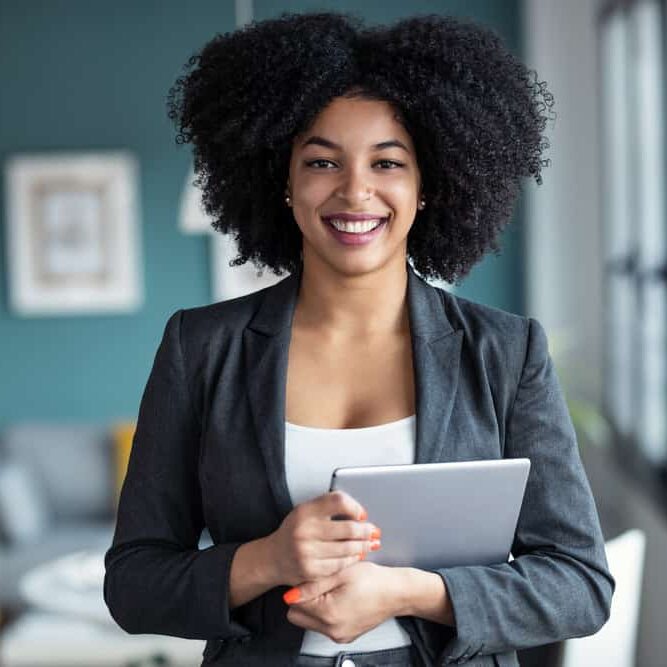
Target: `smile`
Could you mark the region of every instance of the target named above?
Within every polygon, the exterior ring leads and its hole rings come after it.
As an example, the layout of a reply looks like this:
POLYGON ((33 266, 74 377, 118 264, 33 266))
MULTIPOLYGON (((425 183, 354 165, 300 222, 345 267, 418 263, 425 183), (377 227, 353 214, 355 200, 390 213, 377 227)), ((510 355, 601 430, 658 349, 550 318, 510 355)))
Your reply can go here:
POLYGON ((331 218, 324 221, 327 222, 338 230, 343 232, 357 234, 370 232, 384 222, 386 222, 389 218, 382 218, 360 221, 348 221, 340 219, 331 218))
POLYGON ((367 244, 379 237, 387 226, 389 216, 384 218, 379 218, 361 221, 347 221, 334 218, 322 219, 332 235, 339 243, 349 247, 359 247, 367 244))

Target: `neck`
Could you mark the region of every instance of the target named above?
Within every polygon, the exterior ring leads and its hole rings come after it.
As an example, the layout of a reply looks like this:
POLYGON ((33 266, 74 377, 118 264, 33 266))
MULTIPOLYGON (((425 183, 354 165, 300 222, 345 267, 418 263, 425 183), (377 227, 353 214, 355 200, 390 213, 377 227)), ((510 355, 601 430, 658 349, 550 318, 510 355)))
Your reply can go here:
POLYGON ((305 256, 294 320, 295 326, 313 331, 317 330, 323 332, 333 341, 341 341, 376 335, 401 334, 409 331, 407 299, 407 260, 395 261, 368 273, 344 274, 321 262, 309 262, 305 256))

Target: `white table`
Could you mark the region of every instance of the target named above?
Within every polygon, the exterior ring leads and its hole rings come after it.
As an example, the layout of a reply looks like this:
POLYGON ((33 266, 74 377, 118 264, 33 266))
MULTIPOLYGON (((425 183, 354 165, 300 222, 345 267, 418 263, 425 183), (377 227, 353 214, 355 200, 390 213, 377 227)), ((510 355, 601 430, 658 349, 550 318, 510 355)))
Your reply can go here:
POLYGON ((4 667, 119 667, 142 660, 148 666, 150 657, 160 654, 167 659, 166 664, 181 667, 198 667, 201 663, 205 642, 158 635, 129 635, 116 626, 106 625, 47 612, 30 611, 21 616, 0 635, 0 663, 4 667))
POLYGON ((30 606, 28 611, 7 627, 0 636, 0 664, 4 667, 95 667, 99 666, 118 667, 139 661, 147 661, 157 655, 164 656, 167 665, 197 666, 201 664, 205 641, 184 639, 160 635, 130 635, 118 627, 110 615, 103 598, 104 553, 95 551, 80 551, 39 566, 26 574, 20 583, 21 594, 30 606))

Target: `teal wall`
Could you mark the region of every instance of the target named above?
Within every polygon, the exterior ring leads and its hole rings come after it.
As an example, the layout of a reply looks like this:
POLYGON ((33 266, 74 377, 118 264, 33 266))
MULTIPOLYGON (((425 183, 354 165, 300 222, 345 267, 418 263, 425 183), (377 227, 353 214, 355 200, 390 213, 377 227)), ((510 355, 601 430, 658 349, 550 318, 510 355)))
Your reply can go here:
MULTIPOLYGON (((131 150, 140 163, 140 203, 145 305, 134 315, 17 318, 8 308, 4 187, 0 193, 0 427, 17 420, 94 421, 134 418, 166 319, 176 309, 210 302, 208 241, 202 236, 186 236, 177 230, 179 199, 189 163, 188 148, 175 146, 173 129, 165 113, 165 95, 188 57, 216 33, 232 30, 235 22, 233 1, 196 0, 190 3, 118 0, 112 3, 77 0, 0 0, 0 164, 15 153, 69 150, 131 150)), ((385 22, 410 13, 446 13, 470 17, 497 29, 514 52, 519 53, 519 0, 466 0, 326 2, 255 0, 255 17, 262 20, 283 10, 298 11, 323 8, 355 11, 372 22, 385 22)), ((516 312, 523 310, 521 208, 505 236, 504 251, 500 257, 489 257, 472 272, 459 294, 516 312)))

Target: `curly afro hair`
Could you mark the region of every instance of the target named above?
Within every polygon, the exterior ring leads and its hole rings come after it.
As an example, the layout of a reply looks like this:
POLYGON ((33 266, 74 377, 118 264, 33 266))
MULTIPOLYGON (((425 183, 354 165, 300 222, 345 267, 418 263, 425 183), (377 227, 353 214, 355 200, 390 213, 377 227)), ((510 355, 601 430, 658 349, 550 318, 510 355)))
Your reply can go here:
POLYGON ((217 35, 186 63, 185 72, 168 91, 168 114, 177 127, 177 143, 193 143, 196 184, 202 191, 202 203, 217 231, 233 234, 239 253, 230 265, 252 262, 259 268, 270 267, 276 275, 297 269, 302 259, 302 235, 284 198, 293 137, 304 131, 331 99, 344 95, 385 101, 393 105, 413 139, 428 207, 418 211, 407 238, 407 253, 420 275, 457 284, 488 251, 499 252, 499 234, 509 221, 519 192, 521 177, 533 177, 541 184, 541 169, 550 162, 540 157, 549 144, 543 133, 554 101, 544 82, 511 55, 494 32, 476 24, 438 15, 414 16, 387 26, 363 27, 361 19, 351 14, 321 12, 300 14, 283 13, 276 19, 254 22, 232 32, 217 35))

